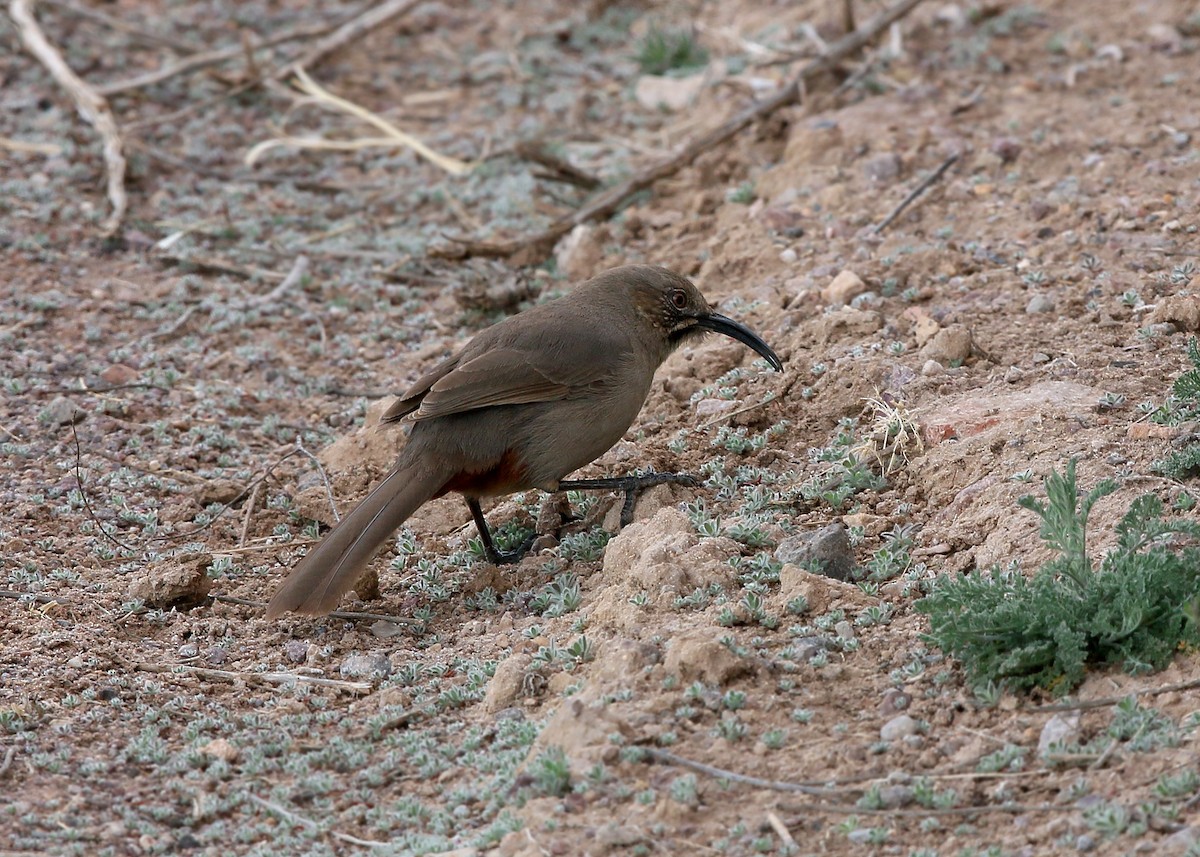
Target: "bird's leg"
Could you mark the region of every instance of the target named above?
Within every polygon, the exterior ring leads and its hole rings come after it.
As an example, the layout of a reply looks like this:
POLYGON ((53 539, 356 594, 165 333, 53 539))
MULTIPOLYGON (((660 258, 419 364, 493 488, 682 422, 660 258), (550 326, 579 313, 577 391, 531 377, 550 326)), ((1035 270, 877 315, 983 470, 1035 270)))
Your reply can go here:
POLYGON ((504 552, 497 549, 481 509, 478 499, 471 497, 464 497, 480 535, 486 558, 494 565, 501 565, 519 562, 531 547, 536 537, 536 533, 527 538, 524 543, 512 551, 504 552))
POLYGON ((632 522, 635 503, 639 493, 647 488, 662 484, 678 484, 688 486, 696 486, 699 480, 688 474, 650 472, 642 475, 633 475, 621 477, 561 481, 558 486, 558 491, 577 490, 602 490, 625 491, 625 496, 619 523, 623 527, 632 522))

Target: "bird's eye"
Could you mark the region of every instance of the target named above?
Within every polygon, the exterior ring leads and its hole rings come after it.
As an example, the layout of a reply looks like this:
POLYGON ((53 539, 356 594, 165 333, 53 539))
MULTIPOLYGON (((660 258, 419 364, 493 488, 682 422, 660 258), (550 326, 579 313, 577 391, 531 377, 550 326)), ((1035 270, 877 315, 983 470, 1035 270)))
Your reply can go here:
POLYGON ((688 298, 686 293, 682 290, 673 290, 670 296, 670 300, 674 307, 681 310, 686 308, 688 304, 688 298))

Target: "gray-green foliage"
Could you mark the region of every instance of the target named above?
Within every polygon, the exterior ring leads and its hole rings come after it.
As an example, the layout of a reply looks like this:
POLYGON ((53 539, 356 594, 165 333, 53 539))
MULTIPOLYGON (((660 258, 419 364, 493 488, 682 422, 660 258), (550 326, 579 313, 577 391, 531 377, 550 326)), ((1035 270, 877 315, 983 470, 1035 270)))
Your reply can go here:
POLYGON ((691 33, 686 31, 670 31, 654 28, 649 31, 640 44, 637 59, 643 73, 660 75, 673 70, 682 70, 701 67, 708 62, 708 52, 698 44, 691 33))
POLYGON ((1019 688, 1039 686, 1066 693, 1082 681, 1088 665, 1118 665, 1133 673, 1163 668, 1180 645, 1200 643, 1200 626, 1189 616, 1200 593, 1200 549, 1193 546, 1178 548, 1169 543, 1172 535, 1200 536, 1200 526, 1192 521, 1163 519, 1163 504, 1155 495, 1145 495, 1134 501, 1117 527, 1118 543, 1095 568, 1087 549, 1087 517, 1095 501, 1117 489, 1113 482, 1103 481, 1080 501, 1077 492, 1074 460, 1062 475, 1054 473, 1045 478, 1046 504, 1025 496, 1020 504, 1042 517, 1041 535, 1059 554, 1029 578, 1016 571, 973 572, 965 576, 939 579, 933 593, 916 605, 931 618, 929 640, 961 661, 974 684, 1005 680, 1019 688))
MULTIPOLYGON (((1188 343, 1188 357, 1193 367, 1180 375, 1173 384, 1171 393, 1166 402, 1151 415, 1154 421, 1170 425, 1200 419, 1200 346, 1193 336, 1188 343)), ((1180 480, 1200 475, 1200 443, 1194 440, 1181 448, 1172 451, 1153 465, 1154 470, 1172 479, 1180 480)))

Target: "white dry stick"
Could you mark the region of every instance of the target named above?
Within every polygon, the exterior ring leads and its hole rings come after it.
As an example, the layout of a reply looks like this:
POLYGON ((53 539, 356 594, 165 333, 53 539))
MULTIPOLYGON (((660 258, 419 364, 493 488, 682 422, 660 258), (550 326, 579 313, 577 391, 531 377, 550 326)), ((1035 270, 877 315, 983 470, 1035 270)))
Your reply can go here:
MULTIPOLYGON (((297 89, 323 106, 346 113, 376 127, 398 143, 405 146, 451 175, 461 175, 471 169, 471 164, 434 151, 417 139, 403 131, 387 120, 359 105, 332 94, 313 81, 303 69, 296 69, 297 89)), ((243 160, 251 166, 263 152, 284 142, 277 139, 262 142, 251 148, 243 160)), ((305 147, 312 147, 311 143, 305 143, 305 147)), ((377 142, 372 139, 370 144, 377 142)))
POLYGON ((104 237, 114 235, 120 227, 127 209, 127 198, 124 186, 126 163, 122 150, 122 143, 117 126, 106 100, 69 68, 59 51, 46 39, 34 16, 33 10, 36 0, 11 0, 9 11, 27 50, 44 65, 57 82, 70 94, 80 115, 95 128, 102 140, 107 176, 107 194, 113 210, 103 226, 104 237))

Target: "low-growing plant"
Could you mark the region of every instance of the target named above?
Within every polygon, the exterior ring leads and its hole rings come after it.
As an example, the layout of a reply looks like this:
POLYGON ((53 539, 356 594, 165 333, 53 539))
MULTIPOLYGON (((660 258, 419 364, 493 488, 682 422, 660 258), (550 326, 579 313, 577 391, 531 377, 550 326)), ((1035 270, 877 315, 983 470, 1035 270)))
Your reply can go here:
POLYGON ((1189 520, 1164 520, 1162 502, 1155 494, 1136 498, 1117 527, 1118 542, 1096 569, 1087 549, 1087 519, 1096 501, 1116 490, 1116 484, 1106 479, 1081 499, 1078 495, 1074 459, 1063 474, 1053 473, 1045 479, 1046 504, 1026 495, 1018 502, 1041 518, 1041 538, 1059 554, 1029 578, 1015 570, 971 573, 957 578, 940 577, 932 593, 916 605, 931 618, 929 640, 962 662, 973 685, 1004 681, 1017 688, 1043 687, 1064 694, 1082 682, 1087 666, 1118 665, 1132 673, 1164 668, 1179 646, 1200 644, 1200 627, 1186 609, 1200 596, 1200 548, 1176 548, 1167 541, 1172 535, 1200 536, 1200 524, 1189 520))
POLYGON ((649 31, 639 45, 637 60, 642 71, 648 74, 660 75, 670 71, 701 67, 708 62, 708 52, 698 44, 692 34, 686 31, 670 31, 654 28, 649 31))
MULTIPOLYGON (((1195 336, 1188 343, 1188 356, 1193 368, 1182 373, 1175 381, 1167 401, 1151 415, 1153 420, 1170 425, 1177 425, 1184 422, 1200 419, 1200 346, 1195 336)), ((1171 479, 1182 480, 1200 474, 1200 441, 1194 440, 1181 448, 1173 450, 1163 458, 1153 463, 1152 468, 1157 472, 1171 479)))

